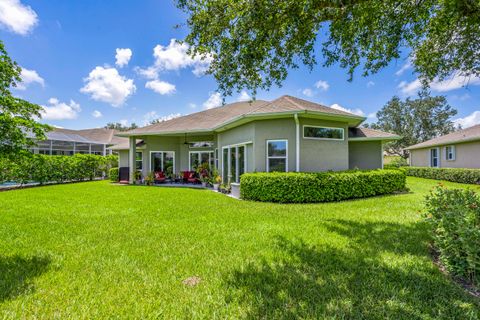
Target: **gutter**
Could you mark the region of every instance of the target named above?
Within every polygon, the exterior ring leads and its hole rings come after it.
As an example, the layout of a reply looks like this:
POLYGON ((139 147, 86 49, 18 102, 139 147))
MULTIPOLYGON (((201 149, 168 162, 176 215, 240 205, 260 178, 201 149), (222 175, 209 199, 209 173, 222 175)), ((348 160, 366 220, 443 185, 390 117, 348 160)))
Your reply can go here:
POLYGON ((299 122, 298 115, 296 112, 294 115, 294 118, 296 126, 296 172, 300 172, 300 126, 299 122))

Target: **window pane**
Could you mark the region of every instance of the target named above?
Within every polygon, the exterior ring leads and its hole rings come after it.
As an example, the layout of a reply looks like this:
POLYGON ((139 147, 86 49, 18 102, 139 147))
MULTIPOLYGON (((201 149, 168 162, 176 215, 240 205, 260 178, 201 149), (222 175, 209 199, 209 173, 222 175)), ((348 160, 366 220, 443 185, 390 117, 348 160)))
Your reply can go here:
POLYGON ((228 183, 228 148, 224 148, 223 151, 223 163, 222 167, 223 167, 222 171, 223 179, 223 183, 228 183))
POLYGON ((191 153, 190 156, 190 166, 191 170, 196 170, 196 169, 199 164, 199 157, 198 153, 191 153))
POLYGON ((286 172, 286 159, 284 158, 275 158, 273 159, 269 159, 269 171, 272 172, 276 171, 277 172, 286 172))
POLYGON ((209 154, 211 153, 207 152, 203 152, 201 153, 200 154, 200 164, 209 163, 209 154))
POLYGON ((344 129, 342 128, 331 128, 313 127, 305 126, 304 129, 304 137, 309 138, 335 139, 342 139, 343 141, 344 135, 344 129))
POLYGON ((142 152, 136 152, 136 169, 138 170, 142 170, 142 152))
POLYGON ((163 152, 163 171, 168 174, 172 174, 173 173, 174 163, 174 156, 173 152, 163 152))
MULTIPOLYGON (((238 159, 239 171, 238 169, 239 176, 243 174, 245 171, 245 148, 244 146, 240 146, 239 148, 238 146, 238 159)), ((240 180, 240 177, 239 178, 240 180)))
POLYGON ((152 167, 152 171, 162 171, 161 164, 161 159, 162 153, 156 152, 154 153, 152 153, 151 159, 152 167))
POLYGON ((231 165, 230 170, 231 182, 235 182, 237 181, 236 168, 236 148, 234 147, 232 148, 231 149, 231 165))
POLYGON ((285 157, 286 155, 286 147, 287 143, 284 139, 283 141, 269 141, 268 144, 268 155, 269 157, 276 156, 285 157))

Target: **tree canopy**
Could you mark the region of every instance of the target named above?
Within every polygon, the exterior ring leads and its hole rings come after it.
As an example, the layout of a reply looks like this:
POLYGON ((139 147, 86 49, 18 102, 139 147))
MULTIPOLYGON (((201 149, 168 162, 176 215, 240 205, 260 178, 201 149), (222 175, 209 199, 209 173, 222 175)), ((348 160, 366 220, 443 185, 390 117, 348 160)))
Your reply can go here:
POLYGON ((138 128, 138 125, 134 124, 136 123, 132 123, 130 126, 124 125, 122 124, 117 122, 118 123, 106 123, 108 124, 104 127, 107 129, 114 129, 120 131, 125 131, 132 130, 138 128))
POLYGON ((394 133, 402 137, 401 139, 391 143, 386 146, 386 150, 392 153, 406 157, 407 154, 402 150, 409 146, 426 141, 439 136, 455 131, 455 125, 450 119, 457 114, 457 111, 447 103, 445 96, 430 96, 428 92, 424 91, 419 93, 419 97, 414 99, 408 98, 403 102, 399 97, 395 96, 376 114, 378 122, 364 126, 372 128, 394 133))
POLYGON ((15 156, 30 147, 34 146, 37 140, 42 140, 46 139, 45 132, 51 128, 47 125, 41 124, 36 121, 41 118, 40 110, 42 110, 41 106, 37 105, 16 97, 12 96, 10 89, 16 87, 17 83, 21 81, 20 75, 21 69, 16 62, 12 61, 7 52, 2 41, 0 41, 0 157, 10 157, 15 156))
POLYGON ((213 58, 209 72, 216 78, 220 91, 226 96, 245 88, 255 94, 258 88, 267 89, 274 84, 280 86, 287 75, 289 68, 298 68, 301 63, 312 69, 320 60, 324 66, 337 64, 346 69, 351 80, 357 67, 361 67, 363 76, 375 73, 395 59, 401 58, 403 51, 409 52, 413 66, 425 85, 436 79, 441 80, 455 73, 467 77, 480 76, 480 0, 423 0, 409 1, 387 0, 255 0, 177 0, 177 6, 188 14, 187 25, 190 31, 185 40, 191 47, 191 55, 209 56, 213 58), (317 59, 315 49, 316 42, 321 42, 321 60, 317 59))

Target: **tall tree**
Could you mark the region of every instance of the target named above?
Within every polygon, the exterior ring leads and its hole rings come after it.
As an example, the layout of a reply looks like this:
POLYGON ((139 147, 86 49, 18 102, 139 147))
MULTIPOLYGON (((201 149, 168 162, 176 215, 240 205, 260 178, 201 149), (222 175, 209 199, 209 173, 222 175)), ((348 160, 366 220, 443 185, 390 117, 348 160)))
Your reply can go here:
POLYGON ((37 119, 41 118, 41 106, 37 105, 16 97, 12 96, 10 89, 16 87, 17 83, 21 81, 20 75, 21 69, 16 62, 12 61, 7 52, 2 41, 0 41, 0 157, 11 157, 19 154, 26 149, 35 145, 35 140, 42 140, 46 139, 45 132, 51 128, 46 125, 38 123, 37 119))
POLYGON ((177 6, 187 13, 189 32, 185 40, 191 47, 191 55, 212 55, 213 59, 209 72, 216 78, 220 91, 228 95, 245 87, 254 93, 259 88, 267 89, 275 84, 280 86, 287 75, 289 68, 297 68, 302 63, 312 69, 317 62, 314 50, 316 41, 322 41, 323 66, 329 66, 336 63, 347 69, 351 80, 356 68, 363 64, 363 75, 374 73, 387 65, 391 60, 400 58, 402 50, 409 51, 415 69, 425 84, 437 78, 441 80, 455 72, 467 77, 480 76, 480 0, 415 0, 410 1, 388 0, 232 0, 177 0, 177 6))
POLYGON ((124 125, 120 123, 116 122, 117 123, 106 123, 108 124, 104 127, 107 129, 114 129, 120 131, 125 131, 132 130, 138 128, 138 126, 134 123, 133 123, 129 126, 124 125))
POLYGON ((428 92, 424 91, 419 94, 418 98, 414 99, 407 98, 404 102, 395 95, 377 114, 378 121, 368 126, 372 128, 394 133, 402 137, 400 140, 388 144, 386 148, 389 152, 406 157, 407 153, 403 149, 409 146, 429 140, 433 138, 453 132, 456 128, 451 119, 458 112, 448 104, 445 96, 430 96, 428 92))

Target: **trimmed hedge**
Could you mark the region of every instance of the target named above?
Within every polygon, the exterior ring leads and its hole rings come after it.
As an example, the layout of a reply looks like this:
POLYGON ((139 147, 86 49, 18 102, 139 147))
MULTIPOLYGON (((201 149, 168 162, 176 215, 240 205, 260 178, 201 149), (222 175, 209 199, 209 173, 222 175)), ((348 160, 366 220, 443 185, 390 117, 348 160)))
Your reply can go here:
POLYGON ((109 179, 113 182, 118 182, 119 180, 119 169, 118 167, 114 167, 109 170, 109 179))
POLYGON ((411 176, 439 180, 444 180, 454 182, 469 184, 480 184, 480 169, 467 169, 445 168, 416 167, 404 167, 405 172, 407 176, 411 176))
POLYGON ((31 154, 27 155, 20 155, 14 159, 0 159, 0 183, 7 182, 15 182, 21 184, 29 182, 35 182, 42 184, 49 182, 53 182, 60 183, 68 181, 77 181, 90 180, 103 177, 113 165, 118 165, 118 158, 115 156, 101 156, 97 155, 77 154, 73 156, 53 156, 37 154, 31 154))
POLYGON ((471 190, 457 189, 448 189, 438 185, 426 198, 426 207, 427 209, 426 220, 430 226, 432 232, 435 249, 438 250, 440 260, 447 270, 452 274, 466 278, 475 284, 478 284, 480 280, 480 199, 476 193, 471 190))
POLYGON ((337 201, 356 198, 361 198, 392 193, 398 191, 406 190, 406 176, 402 171, 396 170, 378 170, 364 171, 356 170, 354 171, 311 173, 246 173, 241 176, 241 198, 248 200, 267 202, 294 203, 305 203, 337 201))

